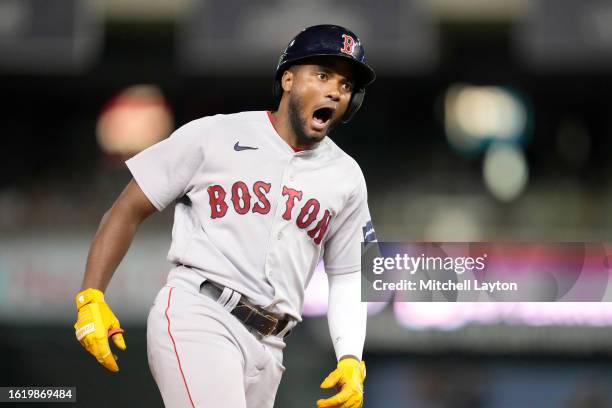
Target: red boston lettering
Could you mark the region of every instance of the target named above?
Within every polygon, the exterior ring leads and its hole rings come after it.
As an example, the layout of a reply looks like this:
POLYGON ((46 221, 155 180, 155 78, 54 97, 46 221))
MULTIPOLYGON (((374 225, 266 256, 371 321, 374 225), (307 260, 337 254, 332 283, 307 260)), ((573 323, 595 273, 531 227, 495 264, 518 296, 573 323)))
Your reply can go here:
POLYGON ((309 230, 307 234, 312 238, 314 238, 314 242, 319 245, 324 237, 329 225, 331 217, 331 213, 329 210, 325 210, 323 217, 312 230, 309 230))
POLYGON ((235 211, 239 214, 243 215, 249 212, 251 198, 248 187, 243 181, 238 181, 233 184, 232 189, 232 197, 231 199, 233 203, 235 211), (242 205, 239 204, 242 200, 242 205))
POLYGON ((313 222, 316 218, 318 214, 320 207, 319 202, 315 199, 309 199, 303 207, 300 212, 296 220, 296 225, 300 228, 305 228, 313 222))
POLYGON ((272 184, 261 181, 257 181, 254 185, 253 190, 255 195, 256 195, 260 202, 255 204, 252 211, 255 213, 266 214, 269 212, 271 207, 268 198, 266 197, 266 193, 269 193, 272 184))
MULTIPOLYGON (((231 188, 231 199, 233 207, 237 214, 244 215, 249 212, 261 214, 269 214, 271 210, 271 203, 268 196, 271 190, 271 184, 263 181, 256 181, 251 188, 243 181, 236 181, 231 188), (255 198, 251 209, 253 195, 255 198)), ((313 228, 307 231, 307 235, 318 245, 322 242, 328 228, 332 215, 330 209, 325 211, 320 221, 316 221, 321 209, 321 204, 316 198, 310 198, 304 203, 295 220, 297 227, 301 229, 306 229, 314 223, 317 223, 313 228)), ((221 185, 212 185, 207 188, 210 204, 212 219, 221 218, 226 215, 228 208, 226 201, 227 193, 221 185)), ((303 192, 283 185, 282 195, 286 197, 286 205, 282 218, 288 221, 292 220, 292 213, 297 201, 301 201, 303 197, 303 192)))
POLYGON ((287 196, 286 209, 283 215, 283 219, 287 220, 291 220, 291 213, 295 203, 295 199, 302 200, 302 192, 285 186, 283 186, 282 196, 287 196))
POLYGON ((211 217, 213 219, 222 217, 226 214, 228 206, 225 202, 226 193, 222 186, 218 185, 213 185, 208 187, 209 200, 211 209, 211 217))

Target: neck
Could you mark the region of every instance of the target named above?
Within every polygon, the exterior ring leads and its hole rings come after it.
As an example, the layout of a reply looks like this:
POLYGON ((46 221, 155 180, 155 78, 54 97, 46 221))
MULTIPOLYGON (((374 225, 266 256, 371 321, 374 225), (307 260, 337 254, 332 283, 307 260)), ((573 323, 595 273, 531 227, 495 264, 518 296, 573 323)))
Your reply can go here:
POLYGON ((277 132, 283 140, 296 150, 308 150, 314 148, 318 142, 311 142, 300 140, 294 131, 289 116, 288 106, 285 98, 284 97, 279 106, 277 111, 271 113, 274 127, 277 132))

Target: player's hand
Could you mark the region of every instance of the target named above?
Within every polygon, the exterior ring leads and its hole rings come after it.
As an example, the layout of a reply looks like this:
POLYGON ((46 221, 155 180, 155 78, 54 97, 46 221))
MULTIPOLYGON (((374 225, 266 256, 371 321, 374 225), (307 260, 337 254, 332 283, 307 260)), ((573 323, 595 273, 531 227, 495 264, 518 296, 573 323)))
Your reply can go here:
POLYGON ((95 357, 104 367, 113 372, 120 371, 116 362, 117 356, 111 352, 108 338, 112 337, 113 341, 118 348, 122 350, 126 350, 126 346, 123 336, 123 331, 118 320, 104 300, 104 296, 102 292, 96 289, 90 288, 77 294, 75 299, 78 312, 77 321, 74 326, 77 339, 85 349, 95 357))
POLYGON ((337 394, 327 399, 321 399, 317 401, 317 408, 361 408, 363 404, 363 384, 366 374, 366 370, 365 363, 352 358, 346 358, 339 361, 336 369, 325 378, 320 387, 324 389, 335 387, 338 392, 337 394))

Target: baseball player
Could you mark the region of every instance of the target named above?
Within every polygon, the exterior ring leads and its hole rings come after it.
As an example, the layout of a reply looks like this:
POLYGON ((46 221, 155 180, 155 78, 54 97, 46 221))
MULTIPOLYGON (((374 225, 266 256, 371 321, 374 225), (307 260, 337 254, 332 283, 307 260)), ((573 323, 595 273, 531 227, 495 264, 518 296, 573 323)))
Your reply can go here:
POLYGON ((373 69, 366 64, 363 47, 355 33, 336 25, 320 25, 304 29, 289 44, 278 62, 273 90, 279 102, 277 111, 246 112, 200 118, 180 127, 169 138, 145 150, 126 162, 134 177, 104 216, 90 249, 81 292, 76 295, 78 317, 75 326, 77 340, 107 369, 118 372, 116 357, 110 350, 108 338, 121 350, 127 349, 119 322, 102 295, 142 220, 174 203, 175 212, 171 247, 167 256, 173 266, 150 311, 147 324, 148 363, 166 407, 272 408, 283 370, 284 338, 300 320, 305 289, 318 263, 323 259, 329 280, 329 327, 338 365, 321 384, 323 389, 336 388, 336 395, 317 401, 317 407, 361 407, 363 403, 363 382, 366 374, 362 354, 366 325, 366 303, 360 302, 360 265, 361 243, 376 240, 367 205, 366 183, 357 163, 326 137, 335 124, 349 121, 363 102, 365 87, 376 79, 373 69))

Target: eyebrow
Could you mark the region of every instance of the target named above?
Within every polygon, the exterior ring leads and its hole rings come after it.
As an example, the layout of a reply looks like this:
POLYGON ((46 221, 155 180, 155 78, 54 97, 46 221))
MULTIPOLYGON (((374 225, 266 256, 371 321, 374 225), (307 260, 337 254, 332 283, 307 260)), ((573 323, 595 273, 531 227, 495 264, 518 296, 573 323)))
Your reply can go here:
POLYGON ((317 69, 317 70, 322 71, 326 73, 330 73, 334 74, 337 73, 345 78, 345 81, 350 83, 353 84, 355 83, 355 80, 349 77, 339 73, 335 70, 326 66, 320 65, 316 65, 317 69))
POLYGON ((326 72, 327 73, 334 73, 334 69, 333 71, 331 68, 321 65, 316 65, 317 69, 317 70, 326 72))

